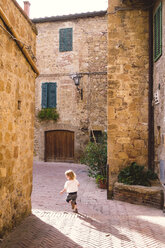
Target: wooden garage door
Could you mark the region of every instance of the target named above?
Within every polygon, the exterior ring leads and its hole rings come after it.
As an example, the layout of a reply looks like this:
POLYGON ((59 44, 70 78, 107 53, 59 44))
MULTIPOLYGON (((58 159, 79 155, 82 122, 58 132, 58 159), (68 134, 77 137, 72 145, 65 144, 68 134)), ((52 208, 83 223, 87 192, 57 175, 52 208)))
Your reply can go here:
POLYGON ((45 161, 49 161, 47 162, 54 161, 73 161, 74 157, 74 132, 62 130, 57 130, 55 131, 49 131, 45 132, 45 161))

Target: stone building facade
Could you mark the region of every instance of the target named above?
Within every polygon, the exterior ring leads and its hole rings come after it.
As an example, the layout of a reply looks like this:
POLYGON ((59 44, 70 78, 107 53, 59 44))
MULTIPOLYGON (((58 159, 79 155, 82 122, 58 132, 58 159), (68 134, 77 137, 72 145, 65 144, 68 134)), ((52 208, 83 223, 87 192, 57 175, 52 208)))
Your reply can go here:
POLYGON ((42 107, 42 102, 43 92, 42 88, 43 84, 55 84, 56 88, 56 107, 60 117, 57 122, 51 121, 39 121, 36 117, 35 128, 35 151, 36 159, 48 161, 76 161, 82 152, 89 139, 92 129, 96 135, 107 130, 107 18, 106 11, 88 13, 37 19, 33 20, 38 30, 37 47, 37 64, 41 75, 36 79, 36 115, 42 107), (77 88, 74 81, 74 76, 78 76, 80 84, 77 88), (67 31, 70 36, 69 44, 61 43, 67 38, 67 31), (67 50, 65 46, 68 46, 67 50))
POLYGON ((111 198, 114 183, 120 170, 135 160, 138 164, 147 166, 148 162, 148 90, 149 78, 148 74, 149 60, 149 55, 148 51, 149 47, 149 24, 149 13, 147 8, 146 10, 147 3, 143 1, 131 1, 109 0, 108 19, 108 151, 109 177, 109 193, 111 198))
POLYGON ((35 95, 35 79, 38 71, 31 56, 35 53, 36 29, 34 25, 19 6, 15 0, 0 0, 0 76, 1 74, 0 81, 0 238, 23 218, 31 213, 32 172, 33 152, 34 99, 35 95), (27 50, 27 45, 30 50, 27 50))
POLYGON ((146 1, 136 0, 131 1, 127 0, 120 1, 118 0, 109 0, 108 19, 108 153, 109 175, 109 197, 112 197, 114 183, 117 179, 118 172, 124 167, 134 161, 141 165, 143 165, 155 172, 161 177, 164 169, 165 154, 164 135, 165 130, 164 127, 164 73, 163 69, 164 63, 164 48, 165 44, 164 37, 164 23, 165 1, 154 1, 150 0, 146 1), (159 167, 162 161, 162 173, 159 167))

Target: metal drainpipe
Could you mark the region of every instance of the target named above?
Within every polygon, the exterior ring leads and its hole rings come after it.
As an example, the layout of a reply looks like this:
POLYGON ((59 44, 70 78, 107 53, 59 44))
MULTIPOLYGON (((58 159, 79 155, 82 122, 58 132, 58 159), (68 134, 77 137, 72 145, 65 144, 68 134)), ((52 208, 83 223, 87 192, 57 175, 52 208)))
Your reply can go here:
POLYGON ((152 103, 153 97, 153 8, 152 6, 149 10, 149 83, 148 102, 148 110, 149 108, 148 115, 148 169, 154 171, 154 161, 155 157, 154 144, 154 107, 152 103))

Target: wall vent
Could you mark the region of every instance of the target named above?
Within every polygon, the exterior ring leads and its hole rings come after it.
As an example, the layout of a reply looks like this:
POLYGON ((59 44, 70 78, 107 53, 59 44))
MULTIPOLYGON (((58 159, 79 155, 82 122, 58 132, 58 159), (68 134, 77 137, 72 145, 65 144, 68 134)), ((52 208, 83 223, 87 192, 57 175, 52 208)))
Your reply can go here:
POLYGON ((158 90, 154 93, 153 102, 155 105, 160 103, 159 98, 159 90, 158 90))

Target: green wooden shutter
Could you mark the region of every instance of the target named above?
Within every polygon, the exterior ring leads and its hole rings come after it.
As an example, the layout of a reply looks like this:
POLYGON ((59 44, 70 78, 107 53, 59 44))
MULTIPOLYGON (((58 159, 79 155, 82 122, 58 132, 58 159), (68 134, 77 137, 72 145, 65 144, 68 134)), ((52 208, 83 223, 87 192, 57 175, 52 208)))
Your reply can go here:
POLYGON ((55 108, 56 106, 56 83, 49 83, 48 86, 48 108, 55 108))
POLYGON ((156 10, 154 17, 154 61, 156 62, 162 54, 162 3, 160 3, 160 4, 156 10))
POLYGON ((43 83, 42 86, 42 102, 41 100, 42 104, 42 108, 47 108, 47 99, 48 101, 47 97, 48 83, 43 83))
POLYGON ((72 28, 67 28, 63 29, 60 29, 59 32, 59 51, 61 52, 68 51, 72 51, 72 28))

